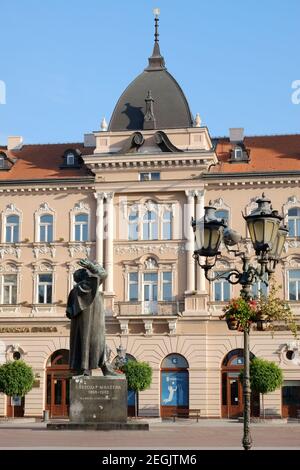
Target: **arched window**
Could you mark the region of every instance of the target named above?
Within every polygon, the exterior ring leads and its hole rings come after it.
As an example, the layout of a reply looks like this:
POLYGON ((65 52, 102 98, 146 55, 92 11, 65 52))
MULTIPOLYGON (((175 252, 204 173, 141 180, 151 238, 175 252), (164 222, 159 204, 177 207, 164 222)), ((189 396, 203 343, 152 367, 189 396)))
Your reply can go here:
POLYGON ((52 242, 53 240, 53 215, 49 214, 45 214, 45 215, 40 216, 39 225, 39 241, 42 242, 52 242))
POLYGON ((187 360, 180 354, 173 353, 165 357, 161 365, 161 413, 162 417, 168 417, 170 416, 179 409, 186 410, 189 408, 189 375, 188 368, 189 366, 187 360))
POLYGON ((158 223, 157 212, 155 209, 151 209, 146 211, 143 218, 143 240, 157 240, 158 238, 158 223))
POLYGON ((61 366, 63 365, 68 366, 69 362, 69 350, 63 349, 61 349, 56 351, 51 355, 50 360, 50 366, 52 367, 61 366))
MULTIPOLYGON (((225 356, 222 362, 221 376, 222 384, 221 396, 222 400, 222 418, 235 418, 243 415, 243 386, 239 378, 240 374, 244 367, 244 353, 243 349, 239 348, 231 351, 225 356)), ((253 392, 251 395, 251 416, 259 416, 259 394, 253 392)), ((250 360, 254 359, 255 356, 250 351, 250 360)))
POLYGON ((300 208, 296 207, 295 207, 288 210, 288 222, 289 236, 292 237, 300 237, 300 208))
POLYGON ((19 242, 19 230, 20 220, 19 216, 14 214, 15 215, 12 215, 6 216, 6 221, 5 242, 7 243, 15 243, 19 242))
POLYGON ((187 361, 182 355, 174 353, 172 353, 165 357, 163 361, 162 360, 161 368, 164 369, 183 368, 189 368, 189 365, 187 361))
POLYGON ((75 215, 74 222, 74 241, 80 241, 80 242, 84 241, 88 241, 88 218, 89 218, 88 214, 81 213, 83 214, 79 214, 75 215))

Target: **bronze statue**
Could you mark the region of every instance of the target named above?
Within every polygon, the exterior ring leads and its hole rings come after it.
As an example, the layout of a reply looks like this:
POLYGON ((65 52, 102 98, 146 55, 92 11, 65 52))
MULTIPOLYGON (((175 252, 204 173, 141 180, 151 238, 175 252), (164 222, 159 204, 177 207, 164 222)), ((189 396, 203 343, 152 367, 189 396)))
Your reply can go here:
POLYGON ((101 368, 103 375, 107 376, 118 375, 106 359, 105 328, 105 316, 103 302, 103 295, 99 290, 99 286, 107 276, 105 269, 100 265, 85 259, 78 262, 82 268, 75 271, 73 276, 76 283, 75 287, 71 291, 69 295, 67 304, 66 315, 71 321, 70 342, 70 368, 76 370, 79 375, 90 375, 92 369, 101 368))

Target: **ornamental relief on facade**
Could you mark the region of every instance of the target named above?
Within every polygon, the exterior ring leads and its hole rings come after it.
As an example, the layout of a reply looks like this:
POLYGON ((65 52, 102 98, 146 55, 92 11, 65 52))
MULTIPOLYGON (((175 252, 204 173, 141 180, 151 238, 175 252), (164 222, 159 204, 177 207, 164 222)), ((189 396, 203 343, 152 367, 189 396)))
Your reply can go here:
POLYGON ((4 257, 4 255, 8 255, 16 257, 18 259, 22 258, 21 257, 21 249, 16 247, 3 247, 1 248, 0 249, 0 258, 3 259, 4 257))
POLYGON ((18 273, 19 269, 19 263, 17 267, 15 264, 11 263, 7 263, 4 265, 0 265, 0 273, 14 273, 14 274, 18 273))
POLYGON ((39 256, 40 255, 50 255, 53 259, 55 256, 56 252, 56 248, 54 247, 49 247, 45 245, 41 245, 43 246, 37 246, 33 248, 33 253, 35 258, 37 259, 39 256))
POLYGON ((81 244, 76 244, 74 245, 69 246, 68 250, 71 258, 72 257, 73 258, 75 254, 82 253, 87 257, 90 257, 91 247, 81 244))
POLYGON ((114 250, 117 255, 122 255, 126 254, 139 255, 150 253, 156 253, 161 254, 170 253, 178 255, 181 255, 185 253, 185 249, 184 244, 178 245, 174 245, 163 243, 162 244, 152 245, 138 245, 128 246, 130 245, 114 246, 114 250))

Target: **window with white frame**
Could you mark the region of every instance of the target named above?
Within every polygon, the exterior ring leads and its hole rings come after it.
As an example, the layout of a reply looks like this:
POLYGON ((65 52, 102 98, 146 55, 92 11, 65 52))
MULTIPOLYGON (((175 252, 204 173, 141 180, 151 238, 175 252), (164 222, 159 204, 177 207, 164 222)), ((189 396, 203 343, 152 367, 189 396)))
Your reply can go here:
POLYGON ((172 272, 170 271, 166 271, 162 272, 162 300, 165 301, 171 301, 172 299, 172 272))
POLYGON ((162 221, 162 239, 165 240, 170 240, 172 237, 172 214, 171 210, 167 209, 165 209, 163 210, 162 221))
POLYGON ((229 221, 229 211, 224 209, 218 209, 217 211, 216 209, 215 216, 219 219, 223 219, 226 224, 228 225, 229 221))
POLYGON ((19 231, 20 219, 18 215, 8 215, 10 216, 6 216, 5 238, 5 242, 8 243, 14 243, 19 242, 19 231))
POLYGON ((258 280, 254 283, 253 283, 251 291, 253 299, 254 298, 259 298, 261 294, 265 296, 268 294, 268 285, 263 281, 266 281, 267 283, 268 277, 267 275, 264 275, 264 279, 262 280, 258 280))
POLYGON ((4 304, 16 304, 17 302, 17 275, 15 274, 6 274, 2 276, 2 288, 1 303, 4 304))
POLYGON ((144 173, 140 173, 140 181, 151 181, 149 180, 155 181, 160 180, 160 173, 158 172, 146 172, 144 173))
POLYGON ((295 301, 300 300, 300 269, 297 269, 293 270, 289 270, 288 273, 288 282, 289 300, 295 301))
POLYGON ((296 207, 288 210, 288 222, 289 236, 292 237, 300 237, 300 208, 296 207))
MULTIPOLYGON (((229 301, 231 292, 230 291, 230 283, 225 279, 219 279, 213 282, 213 297, 214 301, 229 301)), ((221 274, 223 273, 219 272, 215 274, 221 274)))
POLYGON ((234 149, 234 158, 235 160, 239 160, 243 159, 243 151, 241 147, 237 146, 234 149))
POLYGON ((129 301, 137 301, 138 299, 138 273, 136 272, 132 272, 130 273, 129 274, 129 301))
POLYGON ((74 220, 74 241, 80 241, 80 242, 84 241, 88 241, 88 218, 89 218, 88 214, 84 214, 83 213, 75 215, 74 220))
POLYGON ((158 222, 157 211, 152 209, 151 210, 147 210, 143 218, 143 240, 157 240, 158 238, 158 222))
POLYGON ((52 242, 53 240, 53 216, 50 214, 46 214, 41 216, 40 215, 39 224, 39 241, 42 242, 52 242))
POLYGON ((157 303, 157 301, 165 301, 169 302, 173 300, 173 288, 172 271, 167 271, 167 270, 159 272, 157 264, 152 267, 150 272, 147 270, 150 269, 146 267, 146 271, 143 271, 140 278, 138 271, 130 272, 128 274, 128 301, 134 301, 143 300, 144 302, 157 303), (141 280, 141 286, 139 283, 141 280))
POLYGON ((45 274, 38 274, 37 296, 37 302, 40 304, 50 304, 52 303, 53 283, 53 275, 52 273, 49 273, 45 274))
POLYGON ((128 221, 128 239, 131 240, 138 240, 138 211, 135 209, 131 209, 133 210, 130 210, 128 221))
POLYGON ((66 164, 69 166, 73 166, 75 163, 75 157, 73 153, 72 152, 68 152, 70 153, 67 153, 66 158, 66 164))
POLYGON ((3 169, 4 168, 4 164, 5 162, 4 157, 0 155, 0 169, 3 169))

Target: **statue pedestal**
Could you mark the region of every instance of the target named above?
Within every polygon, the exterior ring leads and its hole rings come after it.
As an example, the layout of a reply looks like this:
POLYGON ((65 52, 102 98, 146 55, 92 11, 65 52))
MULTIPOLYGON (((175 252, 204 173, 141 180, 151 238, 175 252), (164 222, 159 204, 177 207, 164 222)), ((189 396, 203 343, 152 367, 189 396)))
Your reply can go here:
POLYGON ((47 428, 57 430, 70 429, 119 430, 149 430, 149 423, 143 423, 127 422, 127 382, 125 376, 108 377, 100 376, 76 376, 71 379, 70 384, 70 399, 69 422, 60 423, 58 422, 48 423, 47 428))
POLYGON ((127 423, 127 382, 124 375, 120 377, 86 376, 73 377, 70 382, 70 422, 83 423, 106 423, 108 422, 127 423))

